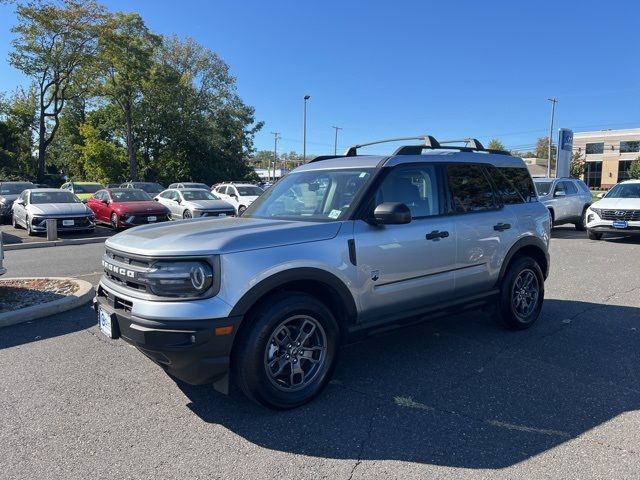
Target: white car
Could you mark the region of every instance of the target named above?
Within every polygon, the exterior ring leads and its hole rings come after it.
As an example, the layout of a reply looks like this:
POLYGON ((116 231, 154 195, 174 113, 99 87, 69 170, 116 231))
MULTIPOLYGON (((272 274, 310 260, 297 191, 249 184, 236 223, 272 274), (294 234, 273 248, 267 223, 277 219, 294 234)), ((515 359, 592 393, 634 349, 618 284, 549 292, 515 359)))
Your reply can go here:
POLYGON ((586 225, 589 239, 596 240, 601 239, 604 233, 610 233, 627 236, 640 235, 640 180, 628 180, 616 185, 600 200, 591 205, 586 212, 586 225))
POLYGON ((0 275, 1 275, 5 274, 7 270, 3 266, 4 253, 3 244, 2 232, 0 232, 0 275))
POLYGON ((265 191, 257 186, 246 183, 224 183, 214 187, 212 191, 215 195, 233 205, 238 215, 241 215, 246 209, 250 205, 265 191))

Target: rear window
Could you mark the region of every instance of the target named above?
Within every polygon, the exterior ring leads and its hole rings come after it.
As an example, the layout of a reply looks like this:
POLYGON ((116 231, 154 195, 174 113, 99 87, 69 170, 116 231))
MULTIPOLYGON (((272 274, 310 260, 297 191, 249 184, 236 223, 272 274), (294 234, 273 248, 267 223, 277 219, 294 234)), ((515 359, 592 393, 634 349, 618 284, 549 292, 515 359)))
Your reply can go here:
POLYGON ((491 169, 493 179, 499 192, 503 199, 505 204, 509 204, 528 203, 536 200, 537 196, 535 187, 528 171, 526 168, 510 167, 500 167, 496 169, 498 174, 493 175, 494 170, 491 169))
POLYGON ((30 183, 15 183, 11 184, 0 184, 0 195, 19 195, 23 191, 27 189, 33 188, 34 185, 30 183))
POLYGON ((85 194, 86 193, 95 193, 103 188, 103 186, 99 184, 74 184, 74 187, 75 193, 85 194))
POLYGON ((30 203, 33 204, 64 203, 80 203, 79 199, 72 193, 68 191, 42 192, 36 190, 31 192, 30 203))

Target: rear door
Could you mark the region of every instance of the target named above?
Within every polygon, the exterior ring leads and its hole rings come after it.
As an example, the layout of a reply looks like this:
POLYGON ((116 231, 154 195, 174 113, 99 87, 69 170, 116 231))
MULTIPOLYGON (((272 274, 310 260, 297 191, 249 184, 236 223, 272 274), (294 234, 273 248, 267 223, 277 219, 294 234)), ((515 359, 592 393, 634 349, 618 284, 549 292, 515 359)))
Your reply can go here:
POLYGON ((554 223, 561 223, 571 216, 570 211, 570 199, 567 197, 566 182, 561 181, 557 181, 553 190, 554 223))
POLYGON ((412 217, 411 223, 399 225, 379 225, 370 223, 363 219, 354 222, 354 236, 358 275, 358 284, 362 292, 360 296, 362 314, 361 319, 366 322, 390 321, 397 317, 403 317, 453 298, 454 276, 453 268, 456 254, 454 221, 444 214, 441 168, 433 164, 399 165, 390 170, 370 198, 364 218, 371 218, 375 206, 385 202, 398 202, 406 204, 411 209, 412 217))
POLYGON ((575 221, 580 218, 582 214, 582 210, 583 206, 579 191, 576 186, 573 182, 568 180, 561 181, 563 182, 566 193, 567 206, 568 210, 568 215, 571 219, 575 221))
POLYGON ((456 233, 455 293, 458 298, 486 293, 494 288, 504 258, 517 236, 517 218, 513 211, 504 205, 502 199, 491 182, 490 176, 495 173, 491 167, 477 164, 463 164, 457 163, 447 165, 447 181, 452 219, 455 223, 456 233))

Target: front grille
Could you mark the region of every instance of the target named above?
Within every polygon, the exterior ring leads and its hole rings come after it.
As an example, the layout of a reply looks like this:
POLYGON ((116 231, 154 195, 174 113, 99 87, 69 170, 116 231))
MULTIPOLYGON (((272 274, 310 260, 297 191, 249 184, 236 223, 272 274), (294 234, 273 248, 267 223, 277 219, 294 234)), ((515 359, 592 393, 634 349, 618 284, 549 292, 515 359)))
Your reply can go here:
POLYGON ((608 220, 613 221, 617 220, 636 221, 640 221, 640 210, 611 210, 602 210, 601 214, 602 220, 608 220))
POLYGON ((218 217, 221 215, 223 215, 227 217, 235 216, 235 211, 233 210, 229 210, 231 211, 206 211, 202 212, 201 217, 218 217))
POLYGON ((168 216, 163 214, 164 215, 142 215, 130 216, 126 217, 127 223, 134 225, 143 225, 151 223, 156 223, 163 222, 168 220, 168 216), (148 219, 149 216, 156 216, 156 222, 149 222, 148 219))
POLYGON ((5 215, 10 215, 12 212, 13 201, 8 201, 4 204, 0 204, 0 214, 5 215))
POLYGON ((150 270, 152 261, 141 257, 131 256, 109 249, 107 249, 103 262, 105 276, 114 283, 122 287, 135 292, 144 293, 148 293, 148 286, 139 279, 139 274, 150 270))

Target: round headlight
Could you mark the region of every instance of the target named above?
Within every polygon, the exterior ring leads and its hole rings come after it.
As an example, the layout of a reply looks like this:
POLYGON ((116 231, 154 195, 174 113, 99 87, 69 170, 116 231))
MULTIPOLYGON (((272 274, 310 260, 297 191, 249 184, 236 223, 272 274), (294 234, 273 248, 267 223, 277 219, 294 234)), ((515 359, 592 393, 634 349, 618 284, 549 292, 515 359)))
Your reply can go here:
POLYGON ((207 274, 204 269, 202 265, 196 265, 191 269, 190 274, 191 283, 196 290, 204 290, 207 280, 207 274))

